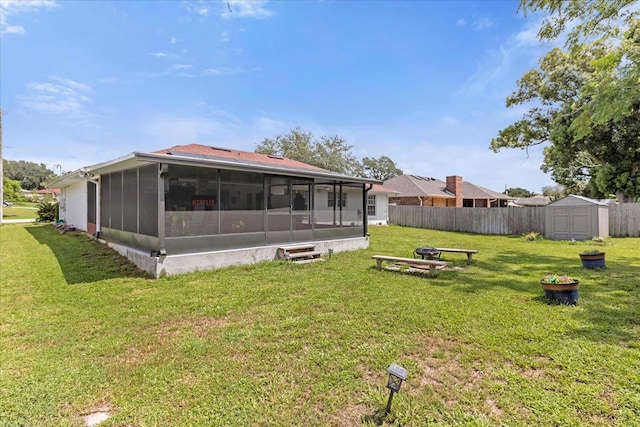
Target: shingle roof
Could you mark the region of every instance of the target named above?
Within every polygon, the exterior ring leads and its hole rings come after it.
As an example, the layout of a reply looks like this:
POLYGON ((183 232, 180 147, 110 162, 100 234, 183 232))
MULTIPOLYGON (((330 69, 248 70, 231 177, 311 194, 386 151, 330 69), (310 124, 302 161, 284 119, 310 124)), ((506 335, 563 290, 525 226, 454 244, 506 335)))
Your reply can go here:
POLYGON ((463 181, 463 198, 478 199, 480 198, 485 199, 501 199, 510 200, 515 199, 504 194, 500 193, 494 191, 471 183, 463 181))
MULTIPOLYGON (((446 186, 446 182, 435 178, 412 175, 400 175, 384 182, 384 186, 397 190, 399 197, 416 197, 421 196, 445 198, 455 198, 454 194, 445 190, 446 186)), ((462 181, 463 198, 474 199, 506 199, 510 200, 514 198, 505 195, 469 182, 462 181)))
POLYGON ((399 192, 398 197, 412 197, 425 196, 447 198, 454 198, 455 196, 445 190, 446 182, 434 178, 411 175, 400 175, 384 182, 384 186, 395 190, 399 192))
POLYGON ((378 184, 373 184, 371 191, 382 193, 394 194, 394 195, 398 193, 398 191, 392 189, 378 184))
POLYGON ((174 154, 176 155, 185 154, 205 156, 212 159, 231 159, 254 163, 301 169, 306 169, 316 171, 327 171, 325 169, 294 160, 287 158, 257 153, 209 146, 197 144, 190 144, 188 145, 179 145, 152 152, 158 154, 174 154))

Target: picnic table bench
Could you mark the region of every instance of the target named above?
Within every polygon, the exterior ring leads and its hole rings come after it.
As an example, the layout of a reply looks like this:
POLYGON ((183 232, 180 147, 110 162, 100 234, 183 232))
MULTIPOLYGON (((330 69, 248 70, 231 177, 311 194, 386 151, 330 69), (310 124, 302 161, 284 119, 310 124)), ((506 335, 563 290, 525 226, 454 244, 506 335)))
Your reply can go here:
POLYGON ((461 253, 466 253, 468 260, 467 258, 467 263, 471 265, 472 259, 472 255, 478 253, 478 250, 461 249, 453 248, 433 248, 436 250, 440 252, 461 253))
POLYGON ((408 265, 412 267, 420 269, 420 268, 429 267, 429 277, 436 277, 436 268, 442 268, 446 267, 448 263, 444 261, 425 259, 405 258, 401 257, 397 257, 382 255, 375 255, 371 258, 376 260, 376 268, 381 271, 383 261, 393 262, 408 265))

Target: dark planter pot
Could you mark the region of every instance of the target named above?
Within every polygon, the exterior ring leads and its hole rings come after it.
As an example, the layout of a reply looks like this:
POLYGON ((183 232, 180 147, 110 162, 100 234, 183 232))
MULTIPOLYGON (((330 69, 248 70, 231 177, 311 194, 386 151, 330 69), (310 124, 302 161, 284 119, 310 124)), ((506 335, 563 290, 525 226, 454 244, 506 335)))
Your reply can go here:
POLYGON ((597 254, 580 254, 581 261, 584 268, 592 269, 599 268, 605 268, 605 253, 604 252, 597 254))
POLYGON ((549 284, 541 280, 541 285, 545 293, 545 297, 549 300, 558 302, 564 304, 573 305, 577 304, 578 297, 579 281, 575 279, 573 282, 565 284, 549 284))

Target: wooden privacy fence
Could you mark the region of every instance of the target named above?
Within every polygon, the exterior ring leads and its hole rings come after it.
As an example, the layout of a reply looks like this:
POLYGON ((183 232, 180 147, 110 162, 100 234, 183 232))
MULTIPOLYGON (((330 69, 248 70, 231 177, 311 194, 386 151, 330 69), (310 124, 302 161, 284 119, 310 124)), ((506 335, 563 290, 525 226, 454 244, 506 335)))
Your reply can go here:
POLYGON ((623 237, 627 236, 634 237, 640 237, 640 203, 626 203, 609 206, 609 230, 610 236, 619 237, 623 237))
MULTIPOLYGON (((393 206, 389 207, 389 223, 404 226, 450 231, 467 232, 482 234, 492 234, 515 235, 531 232, 538 232, 543 236, 545 231, 545 207, 499 208, 453 208, 409 206, 393 206)), ((640 237, 640 204, 620 204, 611 206, 609 212, 609 235, 616 237, 629 236, 640 237)))

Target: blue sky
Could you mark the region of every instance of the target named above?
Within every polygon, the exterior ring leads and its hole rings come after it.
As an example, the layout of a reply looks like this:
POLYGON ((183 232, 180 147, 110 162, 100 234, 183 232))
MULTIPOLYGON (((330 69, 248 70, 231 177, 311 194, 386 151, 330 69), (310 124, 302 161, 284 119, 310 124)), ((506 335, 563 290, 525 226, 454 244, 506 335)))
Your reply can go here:
POLYGON ((499 130, 520 117, 523 111, 505 108, 505 97, 515 89, 517 78, 533 67, 548 48, 535 39, 539 17, 517 14, 517 1, 156 1, 2 1, 0 63, 0 102, 3 109, 3 154, 6 159, 42 162, 54 171, 69 171, 138 151, 152 151, 180 144, 196 143, 252 151, 263 140, 299 127, 318 136, 341 135, 358 158, 388 156, 407 173, 444 179, 448 175, 462 175, 463 179, 498 191, 517 186, 536 192, 553 181, 540 171, 541 148, 493 153, 488 146, 499 130))

